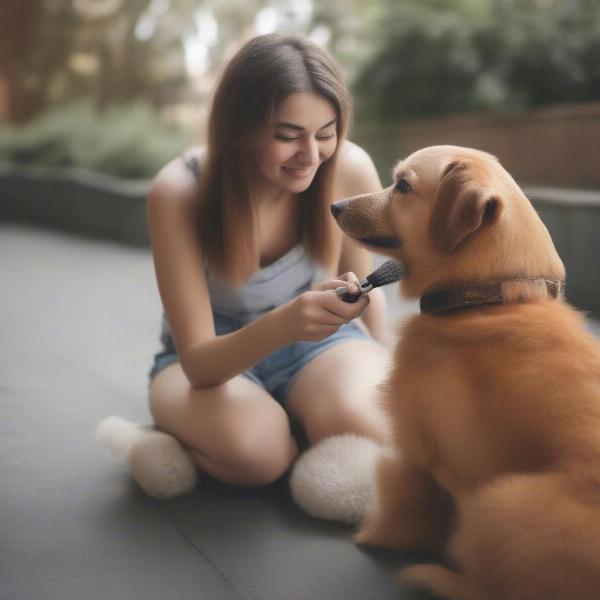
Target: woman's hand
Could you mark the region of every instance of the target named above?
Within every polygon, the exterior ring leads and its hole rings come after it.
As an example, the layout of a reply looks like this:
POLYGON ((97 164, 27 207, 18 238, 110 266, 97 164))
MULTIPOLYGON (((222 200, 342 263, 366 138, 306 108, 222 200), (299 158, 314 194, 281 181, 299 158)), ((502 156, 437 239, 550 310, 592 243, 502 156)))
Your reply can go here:
MULTIPOLYGON (((323 291, 337 288, 341 286, 346 286, 350 283, 356 284, 358 286, 360 282, 358 278, 355 273, 351 272, 347 272, 334 279, 326 280, 317 283, 310 289, 316 291, 323 291)), ((357 287, 355 291, 358 291, 357 287)))
POLYGON ((369 303, 368 295, 360 296, 355 303, 346 303, 336 294, 335 289, 343 286, 348 287, 349 293, 359 293, 358 279, 354 273, 345 273, 338 278, 324 281, 317 284, 309 291, 303 293, 281 307, 283 311, 283 325, 286 329, 290 338, 296 341, 317 341, 323 339, 336 332, 340 326, 360 316, 369 303))

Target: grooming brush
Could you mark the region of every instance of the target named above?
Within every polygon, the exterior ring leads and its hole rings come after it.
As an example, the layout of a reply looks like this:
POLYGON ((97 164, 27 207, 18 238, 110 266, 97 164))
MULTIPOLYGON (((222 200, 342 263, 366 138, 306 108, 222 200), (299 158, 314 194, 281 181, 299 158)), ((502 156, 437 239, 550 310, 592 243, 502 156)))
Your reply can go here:
POLYGON ((405 265, 395 260, 388 260, 365 278, 359 281, 359 293, 353 294, 348 292, 346 287, 340 287, 335 290, 338 296, 345 302, 353 303, 357 301, 360 296, 369 293, 372 289, 390 284, 398 281, 405 277, 407 270, 405 265))

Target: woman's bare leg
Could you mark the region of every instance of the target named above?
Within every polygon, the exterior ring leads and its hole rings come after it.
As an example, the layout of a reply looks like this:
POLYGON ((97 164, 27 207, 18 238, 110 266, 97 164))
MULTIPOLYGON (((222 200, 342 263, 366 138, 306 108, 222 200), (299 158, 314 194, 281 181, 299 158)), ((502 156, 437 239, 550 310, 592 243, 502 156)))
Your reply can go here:
POLYGON ((286 405, 290 413, 298 420, 305 430, 310 444, 314 444, 327 437, 348 433, 354 433, 386 445, 389 439, 387 422, 378 405, 378 384, 384 380, 389 366, 389 352, 380 344, 367 340, 352 340, 337 345, 321 353, 303 368, 292 387, 286 405))
POLYGON ((287 408, 305 428, 311 448, 300 457, 291 473, 290 484, 292 494, 297 503, 309 514, 322 518, 354 523, 362 520, 375 504, 375 475, 378 462, 384 453, 383 448, 391 440, 386 418, 378 405, 378 384, 385 379, 389 362, 388 352, 377 343, 366 340, 352 340, 333 347, 319 355, 304 367, 291 388, 287 408))
POLYGON ((282 407, 264 390, 241 375, 221 385, 205 389, 192 388, 184 374, 179 363, 174 363, 157 374, 150 386, 149 398, 151 412, 157 428, 174 436, 186 447, 201 470, 220 480, 231 484, 253 486, 271 483, 285 473, 297 454, 295 439, 291 435, 288 417, 282 407))

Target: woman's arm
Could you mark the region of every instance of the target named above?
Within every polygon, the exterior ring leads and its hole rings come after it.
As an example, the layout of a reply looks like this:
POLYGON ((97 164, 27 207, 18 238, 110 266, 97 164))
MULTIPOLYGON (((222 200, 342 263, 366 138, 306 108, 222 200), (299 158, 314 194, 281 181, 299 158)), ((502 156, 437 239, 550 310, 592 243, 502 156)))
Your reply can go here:
POLYGON ((362 298, 354 304, 344 303, 333 290, 348 283, 341 280, 330 280, 328 290, 306 292, 287 303, 274 309, 235 332, 198 341, 187 348, 180 356, 182 367, 191 383, 198 387, 206 387, 220 384, 251 367, 275 350, 283 346, 298 340, 317 341, 335 333, 341 325, 359 316, 369 302, 369 298, 362 298))
MULTIPOLYGON (((334 201, 343 198, 369 192, 376 192, 382 189, 381 183, 375 167, 369 155, 361 148, 352 142, 346 141, 340 153, 334 188, 334 201)), ((374 266, 373 255, 366 249, 344 234, 338 273, 353 272, 361 279, 373 271, 374 266)), ((370 303, 362 316, 372 336, 383 343, 387 342, 386 299, 383 290, 375 289, 369 293, 370 303)))
MULTIPOLYGON (((198 387, 208 387, 221 384, 251 367, 278 348, 299 339, 321 339, 337 330, 342 323, 356 317, 369 301, 347 304, 340 300, 333 290, 307 292, 233 333, 216 337, 202 251, 197 232, 194 207, 197 200, 197 183, 180 158, 164 167, 153 182, 148 196, 147 211, 152 250, 159 291, 171 328, 183 371, 192 385, 198 387)), ((344 281, 331 281, 332 288, 342 285, 344 281)))
POLYGON ((217 385, 244 371, 286 342, 282 328, 275 323, 276 315, 271 315, 254 326, 233 334, 217 337, 215 333, 202 249, 199 241, 195 211, 198 189, 197 181, 181 159, 176 159, 163 168, 152 183, 148 196, 147 213, 152 250, 159 291, 183 369, 191 384, 200 387, 217 385))

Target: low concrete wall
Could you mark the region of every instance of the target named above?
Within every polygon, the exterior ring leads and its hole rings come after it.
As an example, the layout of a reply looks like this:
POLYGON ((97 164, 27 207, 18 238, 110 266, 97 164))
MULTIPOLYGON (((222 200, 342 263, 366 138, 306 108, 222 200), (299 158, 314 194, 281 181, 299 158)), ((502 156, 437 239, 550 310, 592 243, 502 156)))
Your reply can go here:
POLYGON ((148 236, 145 215, 145 202, 149 181, 127 181, 78 169, 54 169, 34 167, 21 167, 0 165, 0 221, 19 222, 53 228, 85 236, 118 241, 130 245, 148 245, 148 236))
POLYGON ((525 191, 551 234, 556 247, 565 265, 567 273, 567 298, 574 306, 593 312, 595 316, 600 316, 600 192, 539 187, 524 187, 525 191))

